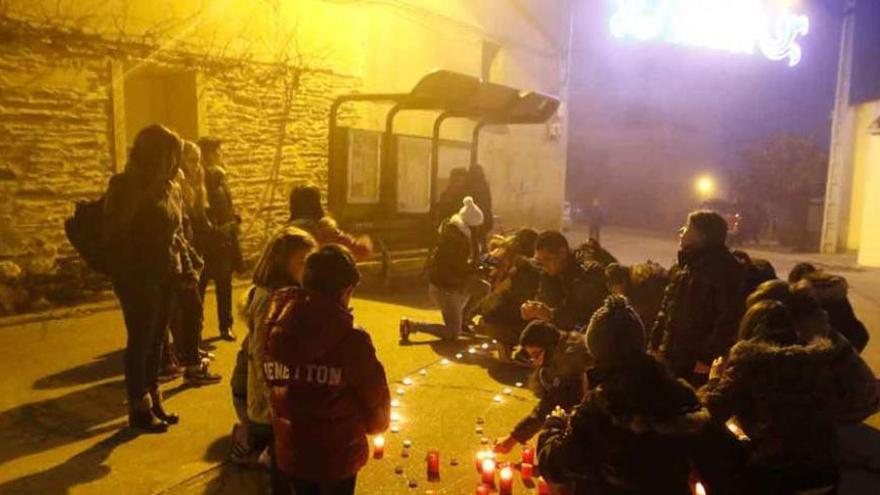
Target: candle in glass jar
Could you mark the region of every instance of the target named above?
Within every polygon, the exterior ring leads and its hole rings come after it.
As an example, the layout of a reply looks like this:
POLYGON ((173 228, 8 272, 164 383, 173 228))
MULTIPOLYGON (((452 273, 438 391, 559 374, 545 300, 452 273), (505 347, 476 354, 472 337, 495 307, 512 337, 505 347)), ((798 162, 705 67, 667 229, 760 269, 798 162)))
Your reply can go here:
POLYGON ((373 438, 374 456, 375 459, 381 459, 384 454, 385 441, 384 436, 378 435, 373 438))
POLYGON ((484 450, 482 451, 478 451, 476 455, 476 470, 478 473, 482 473, 483 461, 488 458, 494 458, 494 453, 491 451, 484 450))
POLYGON ((488 457, 483 460, 482 465, 482 482, 489 485, 494 485, 494 480, 495 470, 496 464, 493 458, 488 457))
POLYGON ((525 462, 521 464, 520 472, 521 470, 521 478, 524 483, 531 481, 533 476, 533 465, 525 462))
POLYGON ((551 495, 551 493, 550 488, 548 484, 544 479, 539 477, 538 480, 538 495, 551 495))
POLYGON ((481 484, 477 485, 475 493, 477 495, 490 495, 491 489, 490 491, 490 487, 486 485, 481 483, 481 484))
POLYGON ((438 450, 430 450, 427 455, 427 476, 429 480, 435 480, 439 479, 440 473, 440 458, 438 450))
POLYGON ((500 484, 499 491, 500 495, 512 495, 513 485, 513 471, 510 466, 506 466, 500 470, 499 479, 500 477, 500 484))
POLYGON ((534 465, 534 450, 529 446, 524 446, 522 450, 522 455, 521 462, 524 463, 534 465))

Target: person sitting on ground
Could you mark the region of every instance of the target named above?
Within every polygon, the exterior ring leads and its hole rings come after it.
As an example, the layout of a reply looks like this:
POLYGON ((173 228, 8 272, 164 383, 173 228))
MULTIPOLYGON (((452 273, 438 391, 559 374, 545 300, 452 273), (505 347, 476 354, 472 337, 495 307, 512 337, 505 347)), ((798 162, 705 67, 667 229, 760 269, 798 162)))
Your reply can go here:
POLYGON ((429 255, 427 262, 427 269, 430 296, 440 308, 444 324, 417 322, 403 317, 399 324, 400 345, 410 344, 410 335, 419 332, 430 334, 451 341, 456 340, 462 331, 470 331, 468 327, 478 303, 489 291, 489 284, 479 276, 476 264, 478 257, 472 235, 483 222, 483 214, 470 197, 465 197, 461 209, 441 224, 438 244, 429 255))
POLYGON ((337 244, 342 245, 349 249, 355 257, 356 261, 364 261, 373 254, 373 245, 369 236, 365 235, 355 236, 342 231, 335 220, 325 212, 321 203, 321 192, 317 185, 310 184, 295 186, 289 195, 289 210, 290 216, 287 225, 302 229, 311 234, 320 246, 328 244, 337 244))
POLYGON ((848 285, 845 278, 818 270, 811 263, 799 263, 791 271, 788 278, 790 283, 805 281, 822 307, 828 314, 831 326, 846 338, 861 353, 867 345, 869 338, 869 333, 864 325, 856 316, 847 295, 848 285))
POLYGON ((670 282, 666 288, 661 309, 654 324, 650 341, 654 352, 669 365, 674 374, 696 386, 705 383, 713 360, 726 354, 736 340, 737 326, 744 311, 745 293, 745 269, 726 246, 728 226, 723 217, 714 211, 696 211, 689 215, 686 225, 681 229, 678 262, 670 271, 670 282))
POLYGON ((559 409, 548 418, 538 442, 538 460, 542 476, 551 483, 574 485, 571 493, 605 495, 643 494, 690 495, 689 477, 693 458, 692 441, 708 424, 709 416, 688 384, 674 378, 663 364, 647 353, 645 329, 635 310, 619 295, 608 298, 592 317, 586 333, 587 347, 595 365, 587 371, 588 388, 583 401, 569 417, 559 409))
POLYGON ((608 292, 604 271, 599 264, 581 265, 574 256, 564 235, 557 231, 544 231, 537 238, 535 259, 541 268, 541 278, 536 300, 526 302, 520 307, 523 320, 539 320, 552 322, 561 329, 571 331, 585 328, 594 311, 601 306, 608 292))
POLYGON ((281 310, 271 315, 267 325, 269 329, 263 372, 269 385, 277 468, 296 494, 355 494, 356 476, 367 460, 369 452, 366 436, 386 431, 390 421, 390 396, 385 371, 378 359, 369 334, 355 325, 350 308, 351 297, 361 278, 353 256, 343 245, 324 245, 307 257, 303 277, 303 289, 294 290, 281 310))
POLYGON ((648 260, 648 262, 627 266, 612 262, 605 269, 610 293, 625 296, 629 302, 635 309, 646 326, 652 325, 659 313, 665 289, 669 280, 668 272, 658 263, 648 260))
MULTIPOLYGON (((317 247, 316 241, 306 231, 293 227, 286 227, 271 239, 258 261, 244 311, 249 331, 240 350, 247 358, 237 362, 244 362, 245 368, 242 372, 246 377, 246 413, 241 423, 244 433, 232 434, 236 440, 232 452, 232 462, 249 463, 252 455, 271 451, 272 431, 269 398, 269 388, 263 375, 263 355, 268 335, 267 323, 273 308, 273 300, 280 306, 289 296, 275 293, 279 291, 292 291, 301 286, 306 257, 317 247)), ((269 456, 261 455, 264 462, 269 456)))
POLYGON ((585 387, 585 372, 591 362, 584 335, 578 332, 563 332, 549 322, 533 321, 524 329, 519 343, 528 355, 533 366, 537 367, 530 380, 531 387, 539 398, 539 402, 528 415, 520 421, 509 435, 496 441, 494 448, 495 452, 505 454, 511 451, 516 444, 525 444, 540 431, 546 417, 557 407, 569 409, 580 403, 585 387))
POLYGON ((762 301, 769 300, 779 301, 791 311, 795 327, 802 343, 810 344, 824 340, 830 343, 830 359, 829 370, 834 375, 835 405, 835 416, 839 423, 858 423, 865 420, 880 409, 880 393, 875 376, 870 367, 849 342, 829 324, 829 318, 813 295, 812 290, 806 282, 802 281, 792 285, 780 280, 776 280, 763 283, 747 300, 747 307, 751 307, 762 301))
POLYGON ((833 493, 839 477, 835 424, 833 375, 829 370, 831 347, 827 340, 820 340, 802 346, 791 311, 782 303, 774 300, 763 300, 752 305, 743 317, 739 330, 739 342, 731 349, 729 359, 719 358, 713 365, 709 381, 698 393, 716 422, 723 423, 733 418, 751 442, 747 481, 749 494, 833 493))
POLYGON ((746 297, 756 290, 759 285, 767 281, 778 279, 774 266, 768 260, 761 258, 752 258, 749 254, 742 250, 732 250, 731 252, 742 264, 746 268, 745 289, 746 297))

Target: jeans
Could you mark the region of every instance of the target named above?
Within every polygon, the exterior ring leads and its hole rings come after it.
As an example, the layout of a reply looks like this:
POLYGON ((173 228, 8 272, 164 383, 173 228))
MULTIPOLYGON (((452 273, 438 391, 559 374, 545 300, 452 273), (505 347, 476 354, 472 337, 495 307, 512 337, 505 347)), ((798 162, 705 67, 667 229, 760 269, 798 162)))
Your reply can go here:
POLYGON ((174 292, 174 299, 171 313, 170 326, 178 358, 183 366, 197 366, 201 364, 201 359, 199 353, 199 347, 203 325, 203 300, 199 288, 195 286, 179 286, 174 292))
POLYGON ((204 297, 209 281, 214 280, 215 284, 217 304, 217 312, 219 327, 221 333, 231 329, 233 325, 232 302, 232 266, 226 263, 220 263, 220 267, 210 267, 206 265, 199 282, 199 294, 203 302, 204 297))
POLYGON ((344 480, 329 482, 315 482, 289 477, 289 483, 295 495, 353 495, 355 492, 356 480, 356 476, 344 480))
POLYGON ((140 280, 127 281, 117 280, 112 285, 121 305, 127 332, 127 341, 124 360, 125 380, 127 393, 130 405, 142 400, 148 392, 158 387, 158 377, 163 335, 166 331, 170 304, 173 292, 169 283, 152 283, 140 280))
POLYGON ((442 289, 432 284, 429 285, 429 294, 434 301, 439 306, 444 323, 440 324, 421 322, 413 322, 413 331, 427 333, 448 340, 455 340, 461 332, 464 325, 470 320, 477 305, 490 291, 489 283, 475 276, 469 279, 462 288, 455 290, 442 289))

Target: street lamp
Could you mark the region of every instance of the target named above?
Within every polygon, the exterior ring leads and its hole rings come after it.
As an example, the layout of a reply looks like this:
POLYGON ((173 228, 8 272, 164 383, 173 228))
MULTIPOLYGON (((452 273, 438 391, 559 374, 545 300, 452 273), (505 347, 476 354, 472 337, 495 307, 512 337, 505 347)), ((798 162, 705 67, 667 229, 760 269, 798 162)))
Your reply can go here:
POLYGON ((695 180, 694 185, 696 191, 702 200, 706 200, 712 198, 715 194, 717 188, 715 179, 707 175, 702 175, 695 180))

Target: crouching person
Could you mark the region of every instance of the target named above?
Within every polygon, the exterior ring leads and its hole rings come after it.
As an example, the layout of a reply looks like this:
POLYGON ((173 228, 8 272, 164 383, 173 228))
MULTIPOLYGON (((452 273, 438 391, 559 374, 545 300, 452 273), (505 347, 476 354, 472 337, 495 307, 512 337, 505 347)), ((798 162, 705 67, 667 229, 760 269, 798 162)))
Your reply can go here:
POLYGON ((573 494, 609 495, 614 494, 644 494, 687 495, 691 493, 688 481, 692 458, 692 441, 708 424, 708 416, 690 386, 672 376, 663 365, 647 354, 645 330, 635 310, 621 296, 611 296, 593 316, 587 331, 587 346, 595 364, 588 372, 589 388, 583 400, 570 417, 557 411, 547 421, 538 442, 538 454, 542 475, 551 483, 573 485, 573 494))
POLYGON ((354 494, 357 472, 366 463, 369 451, 366 435, 384 431, 389 423, 390 397, 384 368, 377 358, 369 333, 355 326, 349 303, 360 276, 351 253, 339 245, 326 245, 307 257, 302 287, 271 322, 263 370, 269 385, 278 476, 298 495, 354 494))
POLYGON ((498 453, 508 453, 518 443, 526 443, 539 432, 547 415, 557 407, 569 409, 580 403, 585 389, 585 373, 590 361, 583 334, 576 332, 563 332, 550 323, 539 321, 532 321, 523 332, 519 344, 528 354, 531 361, 537 368, 531 380, 531 385, 540 400, 530 414, 521 420, 507 437, 496 441, 494 449, 498 453))

